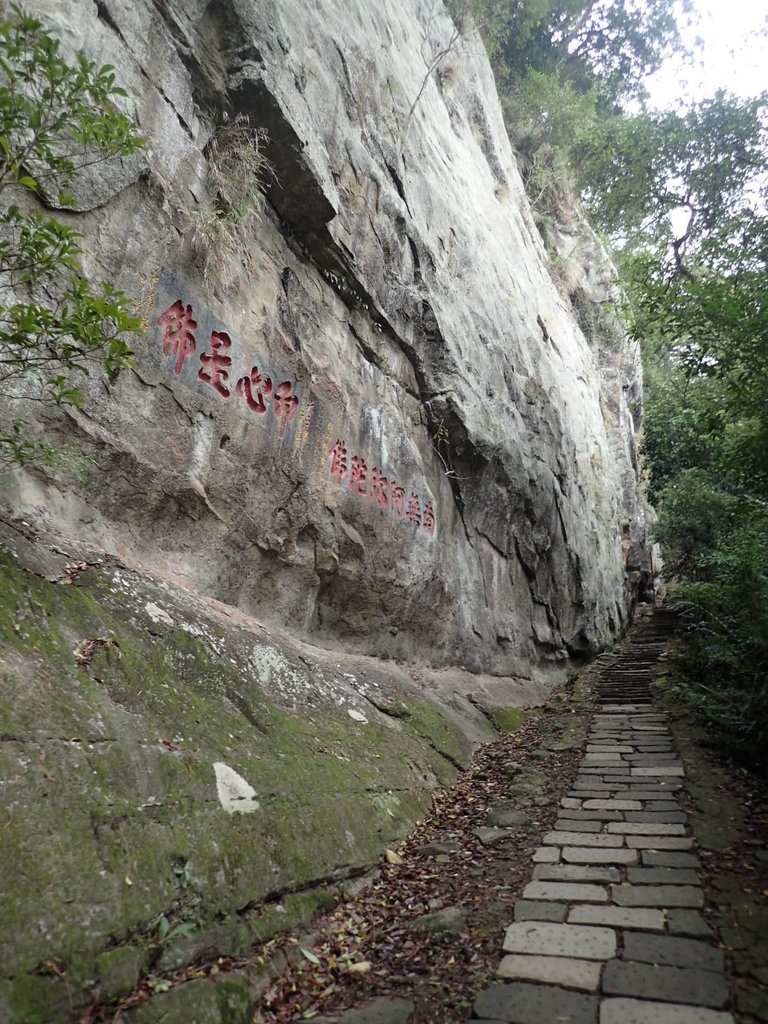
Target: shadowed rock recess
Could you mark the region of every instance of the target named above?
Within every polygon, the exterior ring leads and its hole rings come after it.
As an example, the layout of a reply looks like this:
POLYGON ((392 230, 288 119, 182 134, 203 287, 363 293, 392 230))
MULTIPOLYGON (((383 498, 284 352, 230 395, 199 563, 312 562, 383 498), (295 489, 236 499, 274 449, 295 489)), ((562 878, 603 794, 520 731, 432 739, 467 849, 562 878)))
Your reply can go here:
POLYGON ((257 940, 305 919, 329 896, 328 882, 360 874, 421 815, 436 785, 449 782, 477 744, 517 717, 509 709, 541 702, 574 658, 589 656, 623 630, 647 576, 648 558, 634 434, 642 386, 639 356, 617 321, 615 274, 596 240, 574 212, 556 230, 557 257, 548 257, 523 193, 483 45, 471 34, 457 38, 435 74, 427 69, 454 31, 439 2, 142 0, 26 4, 61 40, 64 53, 112 64, 147 145, 140 158, 90 167, 75 184, 76 211, 58 214, 83 234, 85 273, 134 295, 143 322, 134 371, 88 378, 84 411, 4 405, 0 416, 25 418, 60 451, 85 453, 85 466, 16 469, 0 477, 0 658, 1 863, 3 886, 0 1020, 67 1020, 94 999, 114 1000, 146 971, 167 971, 204 956, 244 953, 257 940), (215 241, 194 247, 195 230, 211 209, 211 124, 239 116, 265 132, 272 171, 260 221, 229 259, 215 241))

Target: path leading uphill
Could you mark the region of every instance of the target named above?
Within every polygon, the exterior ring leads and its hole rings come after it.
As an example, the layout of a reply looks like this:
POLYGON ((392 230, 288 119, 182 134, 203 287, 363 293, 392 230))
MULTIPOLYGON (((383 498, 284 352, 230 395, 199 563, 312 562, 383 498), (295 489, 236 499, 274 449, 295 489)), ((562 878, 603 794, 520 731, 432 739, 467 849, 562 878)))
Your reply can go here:
POLYGON ((514 920, 505 933, 499 976, 510 980, 482 992, 474 1004, 477 1019, 527 1024, 547 1020, 577 1024, 710 1024, 732 1024, 733 1017, 722 1009, 728 1001, 723 952, 710 944, 710 929, 700 912, 705 898, 685 814, 675 798, 684 770, 674 751, 664 714, 641 706, 611 704, 594 716, 586 752, 575 785, 563 800, 560 817, 534 854, 532 878, 514 907, 514 920))
POLYGON ((514 907, 514 919, 506 930, 498 973, 505 981, 482 992, 473 1004, 477 1020, 531 1024, 549 1021, 587 1024, 732 1024, 722 951, 711 944, 711 931, 700 911, 704 903, 699 861, 685 813, 676 796, 683 786, 684 767, 675 750, 665 714, 650 703, 650 671, 661 652, 666 626, 662 618, 648 623, 601 676, 597 686, 603 701, 592 718, 587 747, 573 787, 562 800, 558 819, 533 855, 532 878, 514 907))

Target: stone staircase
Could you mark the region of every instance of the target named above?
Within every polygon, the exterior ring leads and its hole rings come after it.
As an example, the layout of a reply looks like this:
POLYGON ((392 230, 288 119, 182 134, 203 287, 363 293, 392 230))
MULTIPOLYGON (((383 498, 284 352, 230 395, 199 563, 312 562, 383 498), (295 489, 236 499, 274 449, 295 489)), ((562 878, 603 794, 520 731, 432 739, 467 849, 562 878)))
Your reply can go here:
POLYGON ((604 657, 598 685, 600 705, 592 720, 588 743, 574 786, 562 800, 558 820, 533 855, 531 880, 514 907, 514 919, 506 930, 498 973, 502 981, 477 995, 474 1006, 475 1021, 528 1024, 732 1024, 723 958, 701 910, 704 902, 699 863, 685 813, 676 796, 684 785, 684 768, 674 748, 665 713, 654 706, 651 691, 652 673, 673 625, 668 612, 644 618, 619 654, 604 657))

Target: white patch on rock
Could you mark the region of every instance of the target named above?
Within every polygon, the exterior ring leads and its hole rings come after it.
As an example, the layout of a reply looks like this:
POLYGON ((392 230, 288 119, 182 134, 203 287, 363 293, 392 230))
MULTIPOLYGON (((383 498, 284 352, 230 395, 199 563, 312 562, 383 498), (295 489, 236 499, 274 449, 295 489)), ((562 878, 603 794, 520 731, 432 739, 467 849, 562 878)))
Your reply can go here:
POLYGON ((348 715, 354 720, 363 723, 367 724, 368 720, 366 716, 361 712, 354 709, 348 709, 348 715))
POLYGON ((174 621, 170 615, 163 609, 151 601, 145 604, 145 610, 152 620, 157 623, 163 623, 167 625, 174 625, 174 621))
POLYGON ((238 812, 243 813, 248 813, 259 809, 259 803, 257 799, 255 790, 234 770, 222 762, 215 762, 213 766, 216 773, 217 791, 220 802, 225 811, 231 814, 238 812))

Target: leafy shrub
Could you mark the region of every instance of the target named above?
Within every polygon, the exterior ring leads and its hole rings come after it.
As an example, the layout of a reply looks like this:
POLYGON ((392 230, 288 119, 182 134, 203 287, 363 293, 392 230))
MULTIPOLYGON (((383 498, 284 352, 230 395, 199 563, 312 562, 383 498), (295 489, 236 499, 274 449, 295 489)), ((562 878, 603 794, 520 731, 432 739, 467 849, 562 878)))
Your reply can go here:
MULTIPOLYGON (((59 44, 39 21, 13 5, 10 18, 0 22, 0 294, 0 395, 8 399, 32 399, 80 405, 85 397, 76 380, 98 363, 111 375, 132 363, 132 352, 123 335, 139 330, 140 320, 131 314, 127 297, 105 281, 94 291, 84 278, 79 261, 81 234, 42 209, 47 202, 66 207, 73 202, 65 190, 82 167, 118 154, 129 154, 144 145, 132 122, 115 108, 114 100, 126 94, 116 84, 112 67, 99 67, 80 55, 72 65, 62 57, 59 44)), ((31 440, 18 421, 0 435, 0 464, 22 463, 36 457, 49 458, 52 448, 31 440)))

